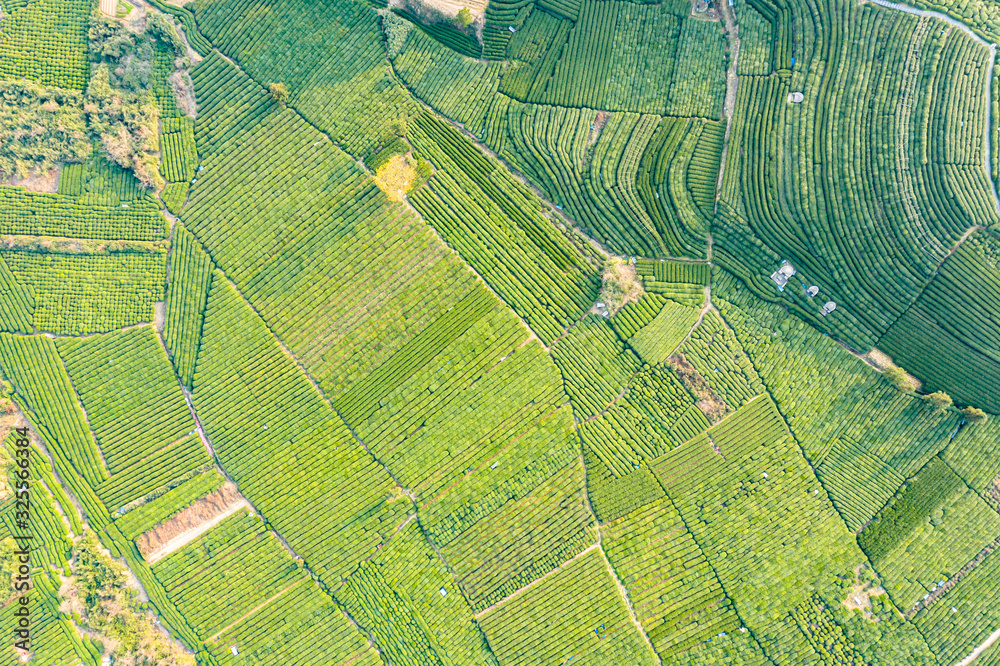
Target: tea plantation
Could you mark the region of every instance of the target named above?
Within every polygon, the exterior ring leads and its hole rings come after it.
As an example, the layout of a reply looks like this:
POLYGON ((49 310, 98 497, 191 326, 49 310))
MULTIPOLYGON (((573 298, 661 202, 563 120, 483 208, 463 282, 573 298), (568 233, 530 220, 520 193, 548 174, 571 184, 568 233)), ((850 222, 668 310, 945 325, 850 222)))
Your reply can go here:
POLYGON ((1000 77, 995 66, 1000 14, 989 2, 836 0, 329 0, 0 0, 0 579, 0 665, 333 666, 1000 665, 1000 77))

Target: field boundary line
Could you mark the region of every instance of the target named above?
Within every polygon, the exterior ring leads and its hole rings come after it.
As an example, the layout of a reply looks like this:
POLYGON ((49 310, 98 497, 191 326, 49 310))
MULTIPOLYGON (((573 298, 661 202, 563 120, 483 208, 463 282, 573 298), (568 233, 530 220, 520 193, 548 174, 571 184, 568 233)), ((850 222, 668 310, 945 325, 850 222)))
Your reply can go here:
POLYGON ((494 610, 499 606, 519 596, 542 582, 553 575, 600 546, 600 542, 595 542, 576 555, 561 564, 547 573, 486 608, 481 611, 474 613, 473 617, 478 620, 485 615, 494 610))
POLYGON ((617 591, 624 603, 629 614, 631 621, 634 625, 656 658, 657 663, 662 666, 662 660, 655 648, 641 623, 638 619, 628 594, 627 590, 618 577, 603 548, 602 541, 599 541, 597 545, 600 546, 599 550, 606 569, 611 577, 617 591))
POLYGON ((1000 627, 991 634, 985 641, 974 649, 969 655, 956 664, 956 666, 968 666, 974 662, 978 656, 990 647, 1000 636, 1000 627))
POLYGON ((278 592, 268 599, 264 601, 221 629, 213 635, 201 641, 206 644, 215 639, 232 627, 238 624, 270 603, 285 594, 290 590, 295 587, 306 582, 308 578, 300 578, 278 592))
POLYGON ((207 521, 190 530, 186 531, 173 539, 162 549, 143 558, 149 566, 190 543, 232 515, 245 508, 254 508, 240 493, 241 499, 228 507, 223 511, 207 521))

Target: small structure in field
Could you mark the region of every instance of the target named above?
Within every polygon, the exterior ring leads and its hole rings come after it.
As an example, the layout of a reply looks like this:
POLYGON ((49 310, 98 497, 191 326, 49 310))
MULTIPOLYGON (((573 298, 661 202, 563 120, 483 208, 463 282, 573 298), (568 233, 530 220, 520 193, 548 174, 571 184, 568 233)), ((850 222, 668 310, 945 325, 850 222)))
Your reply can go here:
POLYGON ((808 298, 814 298, 818 294, 819 290, 818 286, 813 285, 805 288, 805 293, 808 298))
POLYGON ((824 316, 828 315, 836 309, 836 305, 833 301, 829 301, 824 304, 821 310, 821 315, 824 316))
POLYGON ((788 94, 787 101, 790 103, 794 103, 796 104, 804 102, 804 97, 803 93, 799 92, 792 92, 788 94))
POLYGON ((771 274, 770 278, 778 285, 778 289, 782 291, 791 277, 795 275, 796 269, 792 266, 788 260, 784 260, 779 268, 775 272, 771 274))

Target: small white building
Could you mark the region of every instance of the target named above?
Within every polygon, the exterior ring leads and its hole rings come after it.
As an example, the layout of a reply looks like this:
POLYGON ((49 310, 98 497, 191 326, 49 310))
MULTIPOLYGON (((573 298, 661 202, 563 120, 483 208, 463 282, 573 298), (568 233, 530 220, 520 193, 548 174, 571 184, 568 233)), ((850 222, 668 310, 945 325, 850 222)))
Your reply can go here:
POLYGON ((836 303, 832 301, 827 301, 824 305, 821 310, 821 315, 824 316, 828 315, 836 309, 836 303))
POLYGON ((803 93, 799 92, 792 92, 788 94, 787 99, 788 103, 800 104, 804 101, 804 97, 803 93))
POLYGON ((796 269, 786 260, 784 260, 779 268, 775 272, 771 274, 770 278, 778 285, 778 289, 782 291, 791 277, 795 275, 796 269))
POLYGON ((818 294, 819 290, 818 286, 812 285, 805 289, 805 293, 808 298, 814 298, 818 294))

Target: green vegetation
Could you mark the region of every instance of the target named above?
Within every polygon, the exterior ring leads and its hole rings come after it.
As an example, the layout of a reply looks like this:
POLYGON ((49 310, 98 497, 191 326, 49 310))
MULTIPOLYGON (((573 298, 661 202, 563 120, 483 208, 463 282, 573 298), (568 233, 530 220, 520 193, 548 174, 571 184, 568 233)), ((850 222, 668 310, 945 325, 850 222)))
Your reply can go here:
POLYGON ((680 344, 688 334, 700 315, 697 309, 678 304, 668 300, 663 306, 655 318, 629 338, 628 343, 645 363, 654 364, 664 361, 680 344))
POLYGON ((1000 298, 1000 240, 993 234, 980 231, 969 238, 942 264, 935 277, 906 313, 887 332, 878 345, 891 355, 906 358, 908 369, 923 380, 927 392, 946 392, 960 404, 983 408, 995 412, 1000 411, 994 387, 1000 379, 1000 340, 995 325, 986 314, 996 308, 1000 298))
POLYGON ((619 397, 633 376, 640 368, 640 361, 616 335, 613 328, 601 317, 591 314, 552 347, 552 358, 562 371, 566 386, 566 390, 572 400, 576 417, 582 420, 598 415, 619 397))
POLYGON ((175 370, 183 385, 190 389, 192 385, 207 299, 212 282, 213 263, 193 235, 182 226, 176 225, 170 260, 170 285, 167 296, 166 313, 163 336, 165 346, 170 353, 175 370))
POLYGON ((384 540, 380 532, 394 527, 390 520, 399 511, 386 501, 395 485, 384 469, 352 438, 350 432, 267 329, 265 325, 221 274, 216 273, 209 298, 193 385, 193 403, 219 462, 248 498, 318 575, 349 573, 363 556, 384 540), (294 440, 302 454, 295 465, 277 466, 272 463, 286 451, 289 440, 294 440))
POLYGON ((485 156, 453 129, 427 115, 421 115, 411 135, 415 146, 439 169, 413 199, 414 206, 470 264, 513 308, 546 343, 550 343, 568 325, 578 319, 593 302, 597 275, 580 253, 540 212, 538 199, 521 184, 501 171, 499 163, 485 156))
POLYGON ((736 631, 740 623, 715 574, 668 498, 662 498, 608 525, 604 534, 603 548, 637 610, 637 615, 659 655, 666 656, 684 652, 691 647, 721 633, 736 631))
POLYGON ((82 111, 82 97, 79 91, 45 87, 26 81, 0 83, 0 127, 4 128, 0 136, 0 175, 24 177, 31 172, 49 171, 62 161, 82 162, 89 156, 91 148, 82 111), (24 127, 38 128, 29 133, 23 131, 24 127))
POLYGON ((60 590, 60 595, 65 594, 68 606, 82 617, 87 628, 97 631, 112 647, 107 653, 119 662, 142 664, 159 664, 165 666, 194 666, 196 659, 161 634, 150 616, 142 612, 141 604, 133 595, 125 567, 105 554, 95 534, 88 531, 74 549, 73 575, 68 586, 60 590))
MULTIPOLYGON (((869 3, 772 0, 621 2, 605 0, 508 0, 438 9, 410 0, 198 0, 122 7, 115 18, 74 0, 0 0, 0 399, 0 580, 16 571, 13 535, 33 531, 36 664, 140 663, 497 666, 563 664, 951 666, 996 630, 1000 531, 1000 333, 1000 247, 995 196, 982 161, 1000 171, 995 128, 1000 102, 990 51, 958 25, 869 3), (26 528, 19 512, 17 451, 31 449, 32 514, 26 528), (125 590, 123 562, 144 588, 147 605, 125 590), (174 640, 150 633, 149 609, 174 640), (34 441, 8 431, 26 418, 34 441)), ((936 6, 993 40, 992 9, 942 0, 936 6)), ((7 646, 0 663, 14 665, 21 657, 7 646)))
POLYGON ((875 518, 859 536, 858 543, 874 563, 886 555, 951 494, 957 490, 961 489, 962 481, 949 467, 940 460, 930 462, 927 467, 910 482, 902 490, 875 518))
POLYGON ((112 476, 161 448, 191 433, 195 425, 162 347, 151 327, 145 326, 124 331, 79 339, 62 338, 56 344, 88 417, 88 421, 112 476))
POLYGON ((883 577, 887 591, 899 608, 910 608, 927 594, 936 590, 940 584, 950 578, 984 549, 1000 536, 1000 517, 978 495, 963 485, 943 498, 912 530, 901 530, 906 536, 886 555, 873 562, 883 577))
POLYGON ((631 621, 624 601, 614 586, 609 568, 600 552, 595 549, 577 558, 536 586, 490 610, 478 620, 500 664, 522 665, 548 663, 553 656, 561 662, 570 657, 602 663, 613 663, 623 660, 638 664, 654 664, 656 658, 631 621))
POLYGON ((360 566, 337 594, 337 599, 343 603, 349 614, 373 635, 383 654, 395 664, 497 664, 473 618, 471 610, 453 581, 444 563, 433 551, 415 522, 410 522, 398 530, 379 552, 360 566))
MULTIPOLYGON (((945 29, 942 23, 870 5, 803 3, 800 7, 778 0, 752 4, 771 25, 771 66, 780 76, 741 76, 713 237, 713 259, 737 274, 759 297, 780 301, 818 328, 865 352, 876 343, 910 371, 921 344, 934 351, 933 358, 954 358, 930 332, 911 336, 907 351, 898 340, 889 347, 881 340, 894 325, 904 331, 902 316, 930 281, 951 248, 972 225, 989 226, 997 216, 983 168, 982 137, 988 52, 962 31, 945 29), (787 258, 798 272, 782 293, 767 277, 787 258), (796 167, 787 169, 767 156, 795 154, 796 167), (836 302, 836 311, 822 317, 819 310, 826 301, 836 302), (816 38, 839 25, 833 44, 816 38), (821 297, 809 299, 803 287, 819 287, 821 297), (805 96, 801 104, 787 102, 794 91, 805 96), (817 132, 824 138, 806 143, 803 138, 817 132), (820 71, 828 73, 821 83, 815 80, 820 71), (934 69, 920 65, 934 58, 934 69), (778 206, 776 192, 787 192, 778 206)), ((923 322, 911 320, 904 330, 913 332, 923 322)))
POLYGON ((4 2, 4 12, 0 24, 0 77, 5 79, 25 78, 48 87, 82 90, 87 86, 89 70, 87 60, 88 17, 91 11, 91 3, 83 0, 37 0, 33 2, 4 2))
POLYGON ((235 608, 252 609, 292 584, 302 581, 306 575, 283 547, 274 534, 266 530, 260 518, 241 512, 226 519, 197 539, 152 565, 152 571, 199 637, 205 639, 226 628, 232 619, 231 610, 235 608))
POLYGON ((117 196, 106 192, 118 188, 104 186, 104 192, 98 190, 94 179, 86 179, 67 166, 60 180, 84 180, 86 185, 75 187, 67 183, 64 190, 73 195, 29 192, 21 188, 0 187, 0 233, 15 235, 28 235, 88 238, 107 240, 132 240, 151 241, 164 238, 165 232, 165 220, 154 203, 148 198, 124 199, 127 208, 117 196), (85 190, 89 186, 94 189, 85 190))
POLYGON ((160 138, 162 154, 161 163, 161 172, 166 179, 173 182, 188 181, 194 177, 197 164, 197 156, 193 132, 194 124, 192 118, 163 118, 160 138))
POLYGON ((46 254, 17 250, 3 250, 0 254, 17 281, 30 287, 34 294, 34 326, 37 330, 69 334, 79 334, 109 331, 142 322, 153 321, 153 303, 164 299, 165 255, 126 253, 102 255, 46 254))
POLYGON ((321 666, 332 660, 364 666, 376 666, 382 663, 377 652, 372 649, 330 597, 311 581, 298 582, 264 606, 256 609, 205 643, 208 652, 220 665, 241 664, 271 664, 275 658, 286 659, 304 666, 321 666), (231 646, 237 646, 238 656, 232 654, 231 646))
POLYGON ((914 617, 914 623, 926 637, 928 644, 942 664, 959 660, 972 651, 975 646, 979 645, 995 630, 998 608, 996 603, 1000 570, 1000 557, 995 551, 945 593, 938 601, 928 608, 922 610, 914 617))
MULTIPOLYGON (((601 463, 599 467, 618 478, 631 477, 632 470, 702 432, 710 426, 706 416, 695 404, 695 400, 670 368, 662 365, 638 373, 632 380, 623 396, 602 414, 581 424, 579 428, 584 444, 601 463)), ((596 488, 604 474, 595 471, 592 486, 596 488)))

